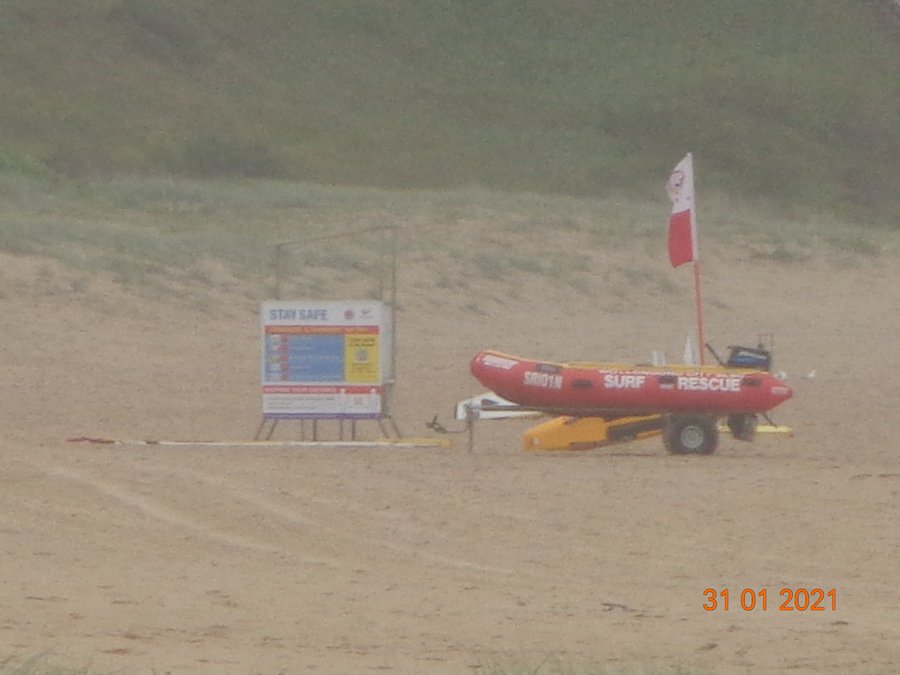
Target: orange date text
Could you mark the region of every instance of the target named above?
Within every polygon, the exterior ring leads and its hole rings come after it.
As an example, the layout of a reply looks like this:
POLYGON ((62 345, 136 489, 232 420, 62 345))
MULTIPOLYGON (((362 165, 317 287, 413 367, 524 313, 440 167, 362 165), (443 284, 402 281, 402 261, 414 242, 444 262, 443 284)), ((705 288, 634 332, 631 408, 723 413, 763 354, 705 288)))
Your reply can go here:
POLYGON ((811 612, 837 611, 837 589, 809 588, 781 588, 770 593, 768 588, 749 588, 735 589, 710 587, 703 591, 705 601, 702 606, 704 610, 709 612, 722 611, 756 611, 811 612))

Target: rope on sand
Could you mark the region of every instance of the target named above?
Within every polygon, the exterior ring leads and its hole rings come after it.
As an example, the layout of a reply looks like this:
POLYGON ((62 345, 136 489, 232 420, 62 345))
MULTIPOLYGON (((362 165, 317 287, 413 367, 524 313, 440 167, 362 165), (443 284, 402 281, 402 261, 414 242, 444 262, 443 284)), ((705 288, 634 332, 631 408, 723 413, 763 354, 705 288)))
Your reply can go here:
POLYGON ((130 446, 200 447, 270 447, 327 448, 376 448, 389 447, 422 448, 438 447, 445 448, 451 447, 452 443, 448 440, 433 438, 419 438, 381 439, 369 441, 299 441, 295 440, 233 441, 157 440, 131 440, 81 436, 66 439, 70 443, 130 446))

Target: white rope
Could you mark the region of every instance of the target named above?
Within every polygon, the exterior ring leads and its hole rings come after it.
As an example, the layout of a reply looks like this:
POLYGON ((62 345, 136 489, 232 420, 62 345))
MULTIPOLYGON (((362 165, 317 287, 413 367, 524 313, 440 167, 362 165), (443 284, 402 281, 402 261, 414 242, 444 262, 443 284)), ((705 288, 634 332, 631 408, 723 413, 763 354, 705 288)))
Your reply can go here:
POLYGON ((452 443, 448 440, 431 438, 385 439, 370 441, 307 441, 285 440, 247 441, 215 441, 114 439, 91 437, 74 437, 66 440, 73 443, 104 445, 137 446, 192 447, 271 447, 332 448, 365 448, 398 447, 422 448, 433 447, 451 447, 452 443))

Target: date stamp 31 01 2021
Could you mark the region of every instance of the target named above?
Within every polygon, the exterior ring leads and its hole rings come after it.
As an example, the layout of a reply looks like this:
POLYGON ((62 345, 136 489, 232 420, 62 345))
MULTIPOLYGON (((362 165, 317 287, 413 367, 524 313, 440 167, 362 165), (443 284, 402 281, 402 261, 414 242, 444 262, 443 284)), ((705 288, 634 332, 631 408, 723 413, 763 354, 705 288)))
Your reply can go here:
POLYGON ((745 588, 733 591, 728 588, 710 588, 703 590, 703 595, 706 599, 702 606, 704 610, 709 612, 738 610, 747 612, 754 611, 806 612, 835 612, 838 607, 838 595, 836 589, 810 588, 801 587, 795 588, 781 588, 770 593, 768 588, 745 588))

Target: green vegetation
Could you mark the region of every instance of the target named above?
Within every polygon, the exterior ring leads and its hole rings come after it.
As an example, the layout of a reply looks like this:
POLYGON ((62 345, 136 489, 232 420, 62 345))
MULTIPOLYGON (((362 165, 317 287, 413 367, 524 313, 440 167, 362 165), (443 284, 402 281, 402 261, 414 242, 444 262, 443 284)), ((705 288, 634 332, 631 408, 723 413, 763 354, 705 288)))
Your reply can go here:
MULTIPOLYGON (((0 28, 0 82, 5 93, 0 119, 0 174, 65 176, 160 175, 257 178, 394 188, 471 188, 655 201, 672 166, 687 150, 695 152, 698 181, 705 191, 769 202, 778 213, 833 211, 842 219, 894 228, 900 217, 900 48, 873 4, 849 0, 759 0, 755 2, 624 0, 553 2, 534 0, 335 0, 237 2, 233 0, 68 0, 7 0, 0 28)), ((190 208, 190 195, 181 195, 172 208, 190 208)))
MULTIPOLYGON (((12 293, 95 296, 110 282, 134 294, 210 308, 225 297, 253 302, 270 297, 387 297, 395 249, 407 299, 440 294, 472 312, 488 314, 490 303, 525 297, 541 285, 566 295, 608 299, 607 311, 624 311, 630 300, 650 294, 663 298, 680 292, 666 260, 665 233, 668 205, 663 197, 646 203, 481 190, 388 190, 257 179, 126 178, 85 180, 0 173, 0 253, 40 258, 30 280, 3 284, 0 298, 12 293), (648 262, 641 270, 633 269, 636 253, 648 262)), ((710 197, 701 214, 704 247, 761 264, 786 265, 824 258, 848 266, 871 265, 878 257, 895 251, 898 244, 889 231, 860 229, 835 219, 811 214, 786 219, 763 206, 710 197)))
MULTIPOLYGON (((59 290, 83 291, 98 272, 137 292, 193 295, 198 288, 240 288, 249 298, 277 292, 319 295, 340 282, 343 292, 364 297, 383 296, 395 247, 404 268, 426 270, 425 285, 432 288, 468 290, 475 279, 494 283, 499 293, 506 293, 528 275, 560 280, 586 293, 591 267, 587 254, 569 251, 558 241, 537 240, 539 260, 532 242, 544 217, 551 225, 558 217, 578 224, 577 236, 594 241, 598 231, 611 227, 596 202, 567 198, 472 191, 393 191, 266 180, 135 178, 81 181, 0 175, 0 251, 17 255, 37 255, 60 261, 67 272, 59 290)), ((47 269, 44 281, 51 282, 53 274, 47 269)))
POLYGON ((879 255, 900 218, 900 47, 873 6, 853 0, 761 0, 757 2, 621 0, 551 2, 532 0, 357 0, 263 1, 8 0, 0 27, 0 82, 7 93, 0 114, 0 252, 49 258, 38 280, 45 291, 82 293, 102 277, 139 292, 193 298, 197 288, 239 290, 249 297, 335 293, 336 271, 350 271, 341 292, 367 296, 382 294, 392 251, 389 227, 402 227, 398 251, 426 291, 438 289, 463 296, 477 286, 480 301, 524 295, 532 279, 551 279, 565 291, 592 296, 603 290, 668 294, 677 290, 668 275, 650 271, 637 275, 623 262, 596 254, 628 245, 663 259, 661 236, 668 208, 663 186, 674 164, 689 150, 695 153, 703 241, 721 241, 761 264, 792 264, 809 260, 824 245, 850 264, 879 255))

